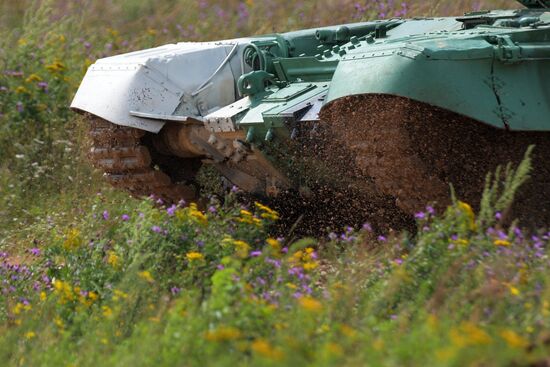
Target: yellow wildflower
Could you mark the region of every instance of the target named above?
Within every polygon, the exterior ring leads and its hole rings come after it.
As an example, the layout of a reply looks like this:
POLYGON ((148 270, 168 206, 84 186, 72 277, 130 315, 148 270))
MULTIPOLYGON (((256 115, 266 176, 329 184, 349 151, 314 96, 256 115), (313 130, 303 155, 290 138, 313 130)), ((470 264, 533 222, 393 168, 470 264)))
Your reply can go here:
POLYGON ((299 302, 300 306, 306 310, 310 312, 320 312, 323 308, 321 303, 317 300, 311 297, 307 296, 300 299, 299 302))
POLYGON ((470 322, 465 322, 457 329, 452 329, 450 332, 450 337, 454 345, 461 347, 472 345, 485 345, 491 343, 491 338, 485 331, 474 324, 470 322))
POLYGON ((53 63, 46 65, 46 69, 51 73, 58 73, 62 71, 66 68, 64 64, 60 61, 59 60, 55 60, 53 63))
POLYGON ((242 258, 246 258, 248 255, 250 247, 245 241, 239 240, 234 240, 233 243, 236 249, 236 255, 242 258))
POLYGON ((511 243, 509 241, 500 239, 494 240, 494 245, 499 246, 501 246, 506 247, 511 245, 511 243))
POLYGON ((258 202, 255 202, 255 206, 260 210, 263 212, 260 216, 265 219, 271 220, 275 221, 279 219, 279 213, 270 208, 258 202))
POLYGON ((327 342, 326 347, 329 353, 339 356, 343 354, 343 348, 339 345, 335 343, 328 343, 327 342))
POLYGON ((274 250, 278 252, 280 251, 280 246, 281 246, 278 240, 273 238, 268 238, 266 241, 267 244, 274 250))
POLYGON ((202 260, 204 257, 201 253, 197 252, 190 252, 186 254, 187 259, 191 262, 191 261, 202 260))
POLYGON ((303 269, 306 270, 312 270, 318 267, 318 262, 307 262, 303 264, 303 269))
POLYGON ((21 46, 25 46, 29 43, 28 42, 25 38, 20 38, 18 41, 18 45, 21 46))
POLYGON ((28 83, 37 82, 43 81, 42 80, 42 78, 36 74, 32 74, 24 80, 28 83))
POLYGON ((252 213, 246 210, 242 209, 241 211, 240 209, 240 214, 243 216, 252 216, 252 213))
POLYGON ((41 291, 40 294, 40 299, 41 301, 45 301, 47 297, 47 295, 45 291, 41 291))
POLYGON ((283 356, 282 352, 276 348, 273 347, 270 343, 263 339, 256 339, 251 346, 252 351, 264 357, 275 360, 280 360, 283 356))
POLYGON ((113 315, 113 313, 112 309, 108 306, 104 305, 103 307, 102 305, 102 313, 104 317, 109 318, 113 315))
POLYGON ((350 337, 354 337, 357 335, 357 331, 347 325, 342 325, 340 328, 341 332, 346 336, 352 338, 350 337))
POLYGON ((154 282, 154 280, 150 272, 148 271, 142 271, 138 273, 138 276, 142 279, 150 283, 154 282))
POLYGON ((470 230, 475 231, 477 227, 476 228, 475 219, 475 215, 473 210, 472 207, 468 204, 464 202, 460 201, 458 201, 458 207, 466 216, 468 218, 470 230))
POLYGON ((208 224, 208 220, 206 215, 198 209, 196 203, 191 203, 189 207, 189 215, 201 224, 206 225, 208 224))
POLYGON ((118 268, 120 265, 120 259, 114 251, 109 251, 107 257, 107 263, 113 267, 114 268, 118 268))
POLYGON ((36 333, 32 331, 28 331, 30 332, 25 333, 25 338, 29 340, 34 338, 36 337, 36 333))
POLYGON ((457 245, 463 246, 467 246, 469 244, 468 240, 462 239, 455 239, 457 240, 453 240, 453 243, 457 245))
POLYGON ((113 298, 114 301, 118 301, 120 299, 127 299, 129 295, 124 292, 117 289, 115 289, 113 293, 114 293, 113 298))
POLYGON ((148 34, 152 36, 156 36, 157 35, 157 31, 155 29, 151 28, 150 27, 147 31, 148 34))
POLYGON ((58 316, 57 315, 54 319, 54 323, 58 328, 63 329, 65 327, 64 323, 60 317, 58 316))
POLYGON ((66 233, 66 237, 63 243, 63 247, 67 250, 73 250, 78 248, 82 246, 83 241, 80 235, 80 231, 76 228, 72 228, 66 233))
POLYGON ((516 348, 524 348, 528 346, 528 341, 513 331, 511 330, 504 330, 500 332, 500 335, 505 342, 511 347, 516 348))
POLYGON ((93 302, 95 302, 99 297, 97 293, 93 291, 90 291, 88 294, 88 298, 93 302))
POLYGON ((206 340, 216 342, 221 342, 234 340, 238 339, 242 337, 241 331, 233 327, 222 326, 214 330, 206 332, 205 337, 206 340))
POLYGON ((521 293, 519 289, 511 285, 508 285, 508 287, 510 291, 511 294, 515 296, 519 296, 520 294, 521 293))
POLYGON ((29 90, 23 86, 20 86, 16 88, 15 91, 18 94, 30 94, 29 90))

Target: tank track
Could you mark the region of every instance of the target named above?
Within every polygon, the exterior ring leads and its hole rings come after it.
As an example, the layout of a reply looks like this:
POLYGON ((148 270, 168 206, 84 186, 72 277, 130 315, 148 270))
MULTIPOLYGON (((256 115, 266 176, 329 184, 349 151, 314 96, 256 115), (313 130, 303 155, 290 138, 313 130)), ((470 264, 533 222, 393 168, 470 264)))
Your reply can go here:
POLYGON ((162 163, 161 155, 156 151, 151 143, 147 132, 138 129, 116 125, 97 117, 90 117, 90 123, 89 136, 91 143, 89 158, 94 166, 104 172, 104 176, 108 182, 117 188, 126 190, 135 197, 145 197, 153 195, 167 203, 175 203, 181 200, 191 202, 199 199, 198 190, 194 187, 186 183, 177 181, 172 173, 159 167, 162 163))
POLYGON ((550 175, 550 134, 538 132, 511 132, 494 128, 457 114, 405 98, 385 95, 363 95, 343 98, 332 103, 322 110, 321 120, 339 144, 346 146, 354 158, 354 166, 362 172, 364 176, 374 180, 376 187, 381 193, 393 196, 398 207, 410 214, 423 210, 427 204, 435 202, 436 208, 443 210, 450 202, 450 186, 452 182, 458 198, 468 202, 477 209, 484 186, 486 174, 493 171, 499 165, 520 162, 528 146, 536 144, 533 160, 534 168, 530 179, 520 190, 512 209, 511 217, 520 219, 522 224, 545 227, 550 226, 550 187, 548 183, 550 175))

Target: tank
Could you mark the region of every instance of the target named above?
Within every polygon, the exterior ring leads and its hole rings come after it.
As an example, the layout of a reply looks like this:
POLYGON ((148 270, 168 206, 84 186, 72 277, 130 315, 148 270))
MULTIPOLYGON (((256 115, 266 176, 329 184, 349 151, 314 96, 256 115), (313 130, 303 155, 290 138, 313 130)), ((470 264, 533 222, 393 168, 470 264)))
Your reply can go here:
POLYGON ((200 201, 201 189, 196 177, 202 165, 211 165, 230 183, 253 196, 274 201, 283 212, 301 213, 329 201, 354 202, 343 217, 383 217, 390 223, 409 217, 429 203, 440 209, 449 203, 451 183, 459 197, 476 205, 482 192, 486 173, 498 165, 520 160, 529 145, 536 144, 532 177, 518 200, 517 214, 540 226, 550 223, 550 132, 550 1, 524 0, 522 9, 479 11, 455 17, 401 19, 397 18, 211 42, 183 42, 101 59, 89 68, 70 107, 89 117, 92 161, 110 183, 137 196, 155 195, 169 201, 200 201))

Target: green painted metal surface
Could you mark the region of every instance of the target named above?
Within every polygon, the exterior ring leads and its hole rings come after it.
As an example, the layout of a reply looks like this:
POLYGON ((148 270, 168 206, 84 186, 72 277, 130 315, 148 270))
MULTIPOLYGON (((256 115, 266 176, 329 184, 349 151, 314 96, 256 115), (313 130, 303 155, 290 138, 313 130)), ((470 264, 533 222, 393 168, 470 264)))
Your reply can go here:
POLYGON ((522 9, 475 12, 456 17, 437 18, 398 19, 352 24, 257 37, 247 56, 254 68, 265 73, 244 75, 242 79, 255 81, 253 92, 240 91, 253 101, 249 110, 242 115, 239 125, 246 129, 254 128, 248 135, 250 139, 264 139, 271 128, 290 128, 291 124, 312 118, 323 105, 347 96, 363 94, 385 94, 405 97, 461 114, 497 128, 516 130, 550 131, 550 11, 550 1, 519 1, 527 7, 522 9))

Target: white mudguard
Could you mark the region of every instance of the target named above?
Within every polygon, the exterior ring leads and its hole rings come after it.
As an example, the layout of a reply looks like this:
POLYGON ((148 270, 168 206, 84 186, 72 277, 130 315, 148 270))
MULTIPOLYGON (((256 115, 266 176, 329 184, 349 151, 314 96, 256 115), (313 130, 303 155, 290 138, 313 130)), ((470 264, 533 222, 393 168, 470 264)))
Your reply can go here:
POLYGON ((250 39, 237 39, 225 41, 206 43, 185 43, 171 44, 151 49, 100 59, 89 68, 71 104, 71 108, 93 114, 118 125, 133 127, 155 133, 159 131, 167 120, 185 121, 188 116, 200 120, 209 113, 234 102, 237 98, 236 81, 246 71, 242 61, 242 51, 250 39))

